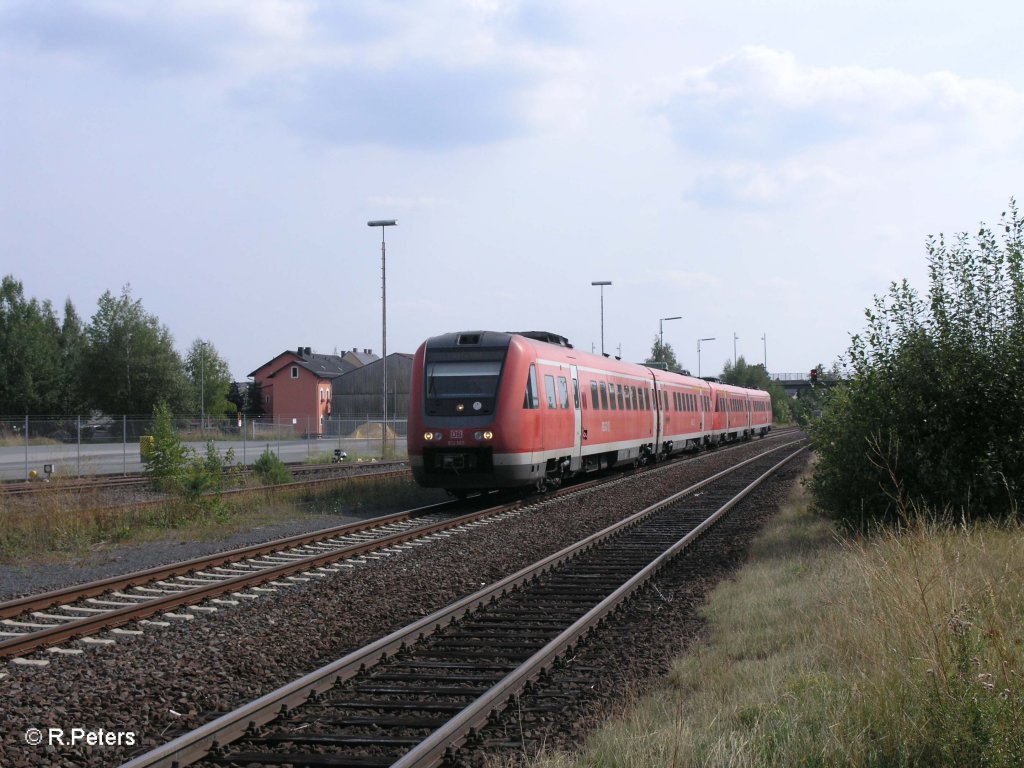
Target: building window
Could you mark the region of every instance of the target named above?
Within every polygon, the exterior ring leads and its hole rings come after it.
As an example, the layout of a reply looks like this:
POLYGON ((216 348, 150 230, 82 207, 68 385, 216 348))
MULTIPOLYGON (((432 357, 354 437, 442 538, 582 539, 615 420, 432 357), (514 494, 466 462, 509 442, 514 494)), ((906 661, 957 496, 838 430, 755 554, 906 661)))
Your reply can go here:
POLYGON ((298 366, 292 366, 291 369, 291 379, 295 379, 299 378, 299 370, 298 366))

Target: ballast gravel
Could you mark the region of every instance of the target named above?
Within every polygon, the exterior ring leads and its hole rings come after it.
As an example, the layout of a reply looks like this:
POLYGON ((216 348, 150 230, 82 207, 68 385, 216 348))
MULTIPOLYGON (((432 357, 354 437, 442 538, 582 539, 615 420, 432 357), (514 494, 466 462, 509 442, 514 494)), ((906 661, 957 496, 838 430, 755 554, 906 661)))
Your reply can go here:
MULTIPOLYGON (((729 452, 708 453, 657 472, 627 478, 601 491, 536 505, 500 521, 471 528, 329 576, 286 587, 210 612, 197 612, 195 620, 167 619, 169 627, 145 626, 141 635, 103 635, 117 640, 109 645, 69 644, 85 652, 77 655, 37 654, 51 663, 41 667, 7 663, 0 673, 0 717, 3 723, 0 766, 115 766, 254 699, 456 599, 517 570, 736 462, 739 456, 760 452, 769 441, 758 441, 729 452)), ((603 709, 590 705, 571 715, 572 722, 591 722, 603 709)), ((570 745, 576 734, 575 726, 560 726, 558 740, 570 745)), ((699 604, 703 590, 684 601, 699 604)), ((646 672, 661 672, 665 662, 659 662, 646 672)), ((626 682, 615 680, 614 689, 630 688, 626 682)))

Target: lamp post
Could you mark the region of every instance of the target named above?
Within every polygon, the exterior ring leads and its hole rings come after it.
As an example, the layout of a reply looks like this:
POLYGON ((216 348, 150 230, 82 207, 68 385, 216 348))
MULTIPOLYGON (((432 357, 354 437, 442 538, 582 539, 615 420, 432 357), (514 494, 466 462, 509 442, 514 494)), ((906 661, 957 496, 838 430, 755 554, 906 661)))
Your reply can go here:
POLYGON ((673 317, 659 318, 659 343, 663 350, 664 347, 663 334, 663 321, 669 321, 678 319, 682 319, 681 316, 675 316, 673 317))
POLYGON ((766 334, 767 333, 763 334, 761 339, 763 343, 763 360, 765 373, 767 374, 767 363, 766 340, 766 334))
POLYGON ((715 340, 715 337, 707 337, 705 338, 698 339, 698 378, 702 377, 701 376, 701 342, 715 340))
POLYGON ((662 357, 662 362, 665 362, 667 367, 667 356, 665 352, 663 333, 663 322, 679 319, 682 319, 681 316, 673 316, 675 317, 659 318, 659 352, 662 357))
POLYGON ((604 356, 604 322, 603 299, 603 287, 612 285, 612 281, 592 281, 591 286, 600 286, 601 298, 601 352, 604 356))
POLYGON ((201 427, 200 429, 202 435, 205 428, 205 341, 200 340, 201 366, 201 427))
POLYGON ((382 300, 382 353, 383 375, 382 400, 382 460, 386 455, 387 394, 387 358, 386 335, 386 266, 385 227, 398 225, 396 220, 371 220, 366 223, 371 227, 380 227, 382 236, 381 245, 382 300))
POLYGON ((738 337, 734 331, 733 339, 734 341, 734 368, 736 367, 737 361, 736 343, 738 339, 738 337))

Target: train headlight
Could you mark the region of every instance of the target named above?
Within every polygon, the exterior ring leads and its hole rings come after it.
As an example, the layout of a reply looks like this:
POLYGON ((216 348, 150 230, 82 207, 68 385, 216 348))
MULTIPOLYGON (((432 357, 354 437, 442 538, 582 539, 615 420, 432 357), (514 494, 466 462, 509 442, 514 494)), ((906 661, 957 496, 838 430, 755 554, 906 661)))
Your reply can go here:
POLYGON ((425 432, 424 435, 424 440, 429 442, 430 441, 440 441, 444 435, 440 432, 425 432))
POLYGON ((455 409, 458 413, 462 413, 465 409, 465 405, 462 403, 458 403, 455 409))
POLYGON ((484 440, 485 441, 490 441, 493 437, 493 433, 489 430, 484 431, 476 431, 474 434, 474 438, 478 441, 484 440))

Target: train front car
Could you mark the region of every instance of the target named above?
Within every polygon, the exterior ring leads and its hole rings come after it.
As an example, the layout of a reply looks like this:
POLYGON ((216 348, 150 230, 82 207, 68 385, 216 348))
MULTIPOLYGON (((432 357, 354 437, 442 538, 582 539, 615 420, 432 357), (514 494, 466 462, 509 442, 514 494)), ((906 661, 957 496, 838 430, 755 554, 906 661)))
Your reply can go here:
MULTIPOLYGON (((545 478, 545 466, 533 454, 540 441, 542 429, 537 380, 535 347, 521 335, 487 331, 450 333, 428 339, 414 357, 409 418, 408 445, 410 465, 416 482, 425 487, 441 487, 455 494, 536 484, 545 478), (524 407, 524 398, 537 398, 537 408, 524 407)), ((547 431, 557 430, 557 424, 547 424, 547 431)), ((571 416, 567 431, 571 432, 571 416)))

